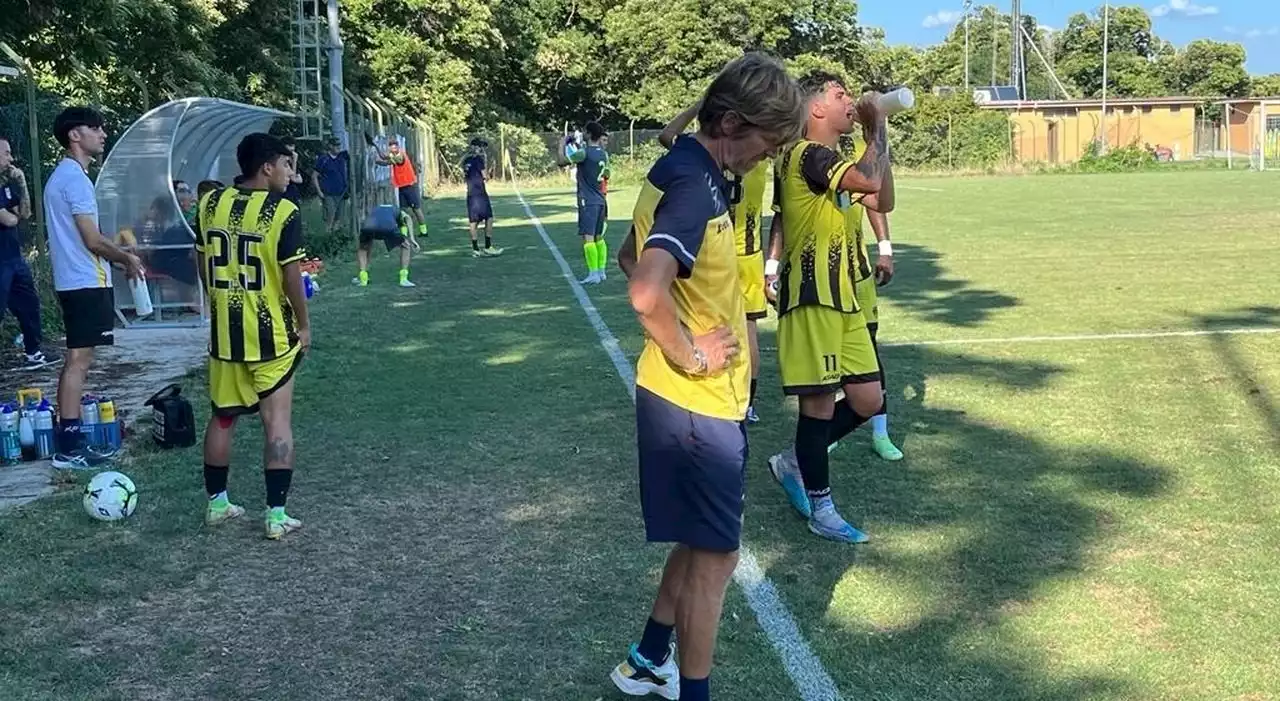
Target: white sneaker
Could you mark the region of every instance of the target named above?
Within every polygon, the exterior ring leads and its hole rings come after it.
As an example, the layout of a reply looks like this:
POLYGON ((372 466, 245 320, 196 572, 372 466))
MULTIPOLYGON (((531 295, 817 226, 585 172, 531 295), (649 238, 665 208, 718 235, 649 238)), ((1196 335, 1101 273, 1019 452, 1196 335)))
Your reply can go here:
POLYGON ((867 543, 870 539, 867 535, 844 520, 836 510, 830 498, 819 499, 814 506, 808 525, 810 532, 833 541, 855 544, 867 543))
POLYGON ((673 700, 679 699, 679 671, 676 660, 675 647, 673 643, 668 649, 667 659, 660 665, 656 665, 639 654, 636 644, 632 646, 626 660, 615 667, 611 673, 610 678, 618 689, 629 696, 644 696, 652 693, 666 699, 673 700))
POLYGON ((416 284, 409 280, 405 279, 400 281, 398 285, 403 288, 411 288, 416 287, 416 284))
POLYGON ((607 280, 607 276, 606 271, 602 269, 598 271, 597 270, 598 282, 604 282, 607 280))
POLYGON ((597 284, 601 281, 598 271, 592 271, 583 279, 578 282, 583 285, 597 284))

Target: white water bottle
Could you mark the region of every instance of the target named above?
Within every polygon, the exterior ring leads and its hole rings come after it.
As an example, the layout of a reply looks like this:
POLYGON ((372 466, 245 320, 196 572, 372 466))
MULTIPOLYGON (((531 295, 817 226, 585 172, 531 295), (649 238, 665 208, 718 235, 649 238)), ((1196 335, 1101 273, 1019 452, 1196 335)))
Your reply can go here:
POLYGON ((136 313, 138 318, 146 317, 152 314, 154 310, 145 279, 139 277, 129 281, 129 285, 131 290, 136 313))
POLYGON ((914 94, 909 88, 903 87, 880 95, 878 99, 878 105, 881 111, 886 117, 910 109, 914 106, 914 94))

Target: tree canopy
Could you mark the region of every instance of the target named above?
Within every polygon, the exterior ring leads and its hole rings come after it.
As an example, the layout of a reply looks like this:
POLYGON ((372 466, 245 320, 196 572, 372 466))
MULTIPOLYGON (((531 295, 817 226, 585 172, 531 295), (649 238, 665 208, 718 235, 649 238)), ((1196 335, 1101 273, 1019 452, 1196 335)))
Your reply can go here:
MULTIPOLYGON (((656 126, 691 102, 723 63, 747 50, 760 49, 779 55, 795 71, 816 67, 839 70, 856 86, 908 85, 922 92, 965 85, 964 26, 958 23, 938 45, 922 48, 889 44, 880 30, 859 25, 855 0, 344 0, 342 20, 348 86, 382 95, 430 122, 446 143, 469 131, 503 122, 543 130, 594 119, 613 125, 656 126)), ((64 100, 95 101, 125 119, 166 98, 203 93, 288 108, 292 101, 291 0, 17 0, 0 31, 0 37, 35 65, 42 89, 64 100)), ((1213 97, 1280 93, 1280 75, 1251 77, 1244 68, 1245 50, 1238 44, 1201 39, 1178 48, 1155 34, 1149 13, 1140 6, 1113 7, 1109 35, 1108 95, 1120 96, 1179 95, 1213 97)), ((1025 79, 1029 99, 1064 98, 1049 73, 1052 68, 1070 97, 1098 97, 1102 91, 1102 21, 1096 12, 1075 14, 1060 31, 1048 31, 1028 14, 1019 33, 1031 38, 1038 52, 1027 46, 1025 79)), ((968 22, 970 85, 1008 84, 1010 50, 1014 36, 1009 16, 992 6, 975 7, 968 22)), ((12 86, 0 85, 0 98, 16 101, 12 86)))

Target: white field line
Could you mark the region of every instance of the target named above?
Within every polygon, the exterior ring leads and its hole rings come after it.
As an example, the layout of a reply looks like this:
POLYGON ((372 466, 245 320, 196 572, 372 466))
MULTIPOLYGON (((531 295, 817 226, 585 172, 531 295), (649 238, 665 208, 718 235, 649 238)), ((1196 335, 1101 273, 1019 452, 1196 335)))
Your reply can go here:
MULTIPOLYGON (((879 343, 880 347, 922 347, 933 346, 1010 344, 1127 340, 1236 335, 1260 335, 1280 333, 1280 327, 1246 328, 1205 330, 1128 332, 1101 334, 1082 334, 1004 337, 1000 338, 938 339, 879 343)), ((776 352, 776 347, 761 347, 761 351, 776 352)))
MULTIPOLYGON (((742 587, 748 602, 775 649, 803 701, 841 701, 840 695, 833 680, 803 637, 793 617, 781 598, 775 586, 766 576, 750 549, 743 543, 739 551, 739 563, 734 573, 734 580, 742 587)), ((518 188, 512 185, 526 213, 559 266, 563 275, 613 363, 623 384, 634 403, 635 379, 633 369, 623 353, 617 340, 607 326, 567 262, 518 188)))
POLYGON ((896 189, 932 192, 944 192, 943 189, 916 186, 899 185, 895 185, 896 189))

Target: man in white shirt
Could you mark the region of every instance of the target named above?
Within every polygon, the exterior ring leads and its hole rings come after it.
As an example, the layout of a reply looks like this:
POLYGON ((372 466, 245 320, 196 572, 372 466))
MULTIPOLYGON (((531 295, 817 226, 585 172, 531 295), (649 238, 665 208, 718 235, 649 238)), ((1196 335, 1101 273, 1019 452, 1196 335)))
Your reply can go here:
POLYGON ((110 263, 123 266, 130 279, 141 277, 143 273, 139 257, 123 250, 102 236, 98 226, 98 214, 94 186, 87 173, 88 164, 104 153, 106 136, 101 115, 90 107, 69 107, 58 115, 54 123, 54 135, 66 152, 46 183, 43 196, 55 290, 62 310, 68 351, 56 393, 61 425, 57 450, 52 463, 59 468, 86 469, 113 455, 112 451, 87 445, 81 430, 80 404, 86 375, 93 360, 95 347, 113 344, 114 311, 110 263))

